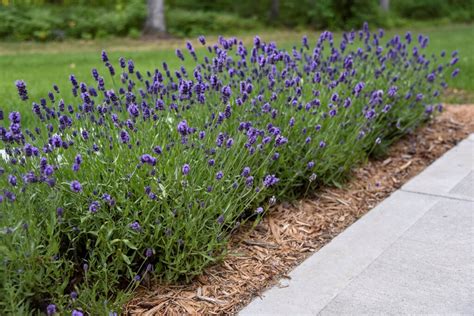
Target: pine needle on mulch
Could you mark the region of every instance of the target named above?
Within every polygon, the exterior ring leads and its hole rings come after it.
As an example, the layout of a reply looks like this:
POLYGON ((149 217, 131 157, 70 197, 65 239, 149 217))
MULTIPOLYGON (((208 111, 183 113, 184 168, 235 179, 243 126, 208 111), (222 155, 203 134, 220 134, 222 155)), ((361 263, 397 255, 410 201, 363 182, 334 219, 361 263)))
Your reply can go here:
POLYGON ((342 188, 324 188, 314 193, 313 197, 297 201, 292 204, 284 203, 276 205, 253 230, 245 226, 235 233, 228 247, 228 254, 223 261, 206 269, 204 273, 189 284, 171 286, 155 284, 148 288, 140 288, 124 310, 126 315, 194 315, 198 314, 213 315, 235 314, 256 296, 260 295, 267 287, 277 284, 279 279, 287 277, 289 271, 311 254, 321 248, 341 232, 440 156, 474 131, 474 105, 452 105, 446 107, 445 112, 428 125, 401 140, 393 146, 385 160, 372 160, 362 167, 354 171, 352 179, 342 188))

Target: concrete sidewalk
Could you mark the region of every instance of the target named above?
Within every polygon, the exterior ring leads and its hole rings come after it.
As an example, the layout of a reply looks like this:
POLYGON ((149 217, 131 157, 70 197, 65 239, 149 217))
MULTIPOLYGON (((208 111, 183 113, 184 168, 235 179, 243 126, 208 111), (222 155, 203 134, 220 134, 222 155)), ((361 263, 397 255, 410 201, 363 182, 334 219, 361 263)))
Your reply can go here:
POLYGON ((261 298, 257 298, 240 312, 240 316, 281 315, 402 314, 474 314, 474 133, 468 138, 459 144, 414 178, 292 271, 289 280, 281 280, 280 285, 267 290, 261 298))

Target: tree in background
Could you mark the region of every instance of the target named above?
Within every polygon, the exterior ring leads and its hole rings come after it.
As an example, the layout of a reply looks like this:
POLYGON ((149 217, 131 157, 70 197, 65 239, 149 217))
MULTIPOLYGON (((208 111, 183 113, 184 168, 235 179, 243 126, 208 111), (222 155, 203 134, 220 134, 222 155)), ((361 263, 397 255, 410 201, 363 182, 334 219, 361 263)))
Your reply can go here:
POLYGON ((276 21, 277 18, 278 20, 279 14, 279 0, 272 0, 271 4, 270 17, 271 21, 276 21))
POLYGON ((380 0, 380 5, 381 9, 385 12, 388 12, 389 10, 389 0, 380 0))
POLYGON ((164 12, 164 0, 148 0, 148 15, 145 26, 144 30, 146 34, 162 34, 166 32, 166 26, 164 12))

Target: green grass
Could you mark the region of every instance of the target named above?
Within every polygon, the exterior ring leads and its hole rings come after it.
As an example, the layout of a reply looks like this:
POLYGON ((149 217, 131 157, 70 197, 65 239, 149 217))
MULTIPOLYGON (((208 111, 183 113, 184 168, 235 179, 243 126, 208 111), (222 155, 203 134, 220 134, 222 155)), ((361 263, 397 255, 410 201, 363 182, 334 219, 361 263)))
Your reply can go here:
MULTIPOLYGON (((55 83, 64 88, 70 86, 64 83, 71 74, 75 74, 80 82, 90 79, 90 72, 93 67, 101 68, 100 51, 105 48, 114 62, 121 56, 133 59, 138 70, 143 71, 156 68, 161 68, 162 61, 167 61, 172 69, 179 64, 174 54, 175 48, 185 46, 185 40, 171 40, 151 41, 124 39, 113 39, 101 41, 70 41, 58 43, 0 43, 0 108, 7 112, 24 105, 17 96, 14 81, 21 78, 26 81, 31 100, 38 101, 40 97, 45 97, 55 83)), ((459 95, 446 95, 444 101, 454 103, 474 103, 474 45, 471 40, 474 36, 474 25, 444 25, 439 27, 423 27, 411 30, 414 35, 421 33, 430 35, 430 42, 427 53, 438 52, 444 49, 449 53, 453 50, 459 50, 460 60, 458 66, 461 70, 460 76, 451 81, 451 88, 467 91, 459 95)), ((262 37, 266 40, 275 40, 280 47, 288 48, 299 42, 302 35, 307 34, 309 39, 316 39, 320 32, 310 31, 306 32, 276 31, 272 32, 263 32, 262 37)), ((403 35, 407 29, 389 30, 388 35, 398 34, 403 35)), ((247 42, 252 41, 252 37, 249 33, 240 35, 247 42)), ((213 42, 215 37, 209 38, 208 42, 213 42)))

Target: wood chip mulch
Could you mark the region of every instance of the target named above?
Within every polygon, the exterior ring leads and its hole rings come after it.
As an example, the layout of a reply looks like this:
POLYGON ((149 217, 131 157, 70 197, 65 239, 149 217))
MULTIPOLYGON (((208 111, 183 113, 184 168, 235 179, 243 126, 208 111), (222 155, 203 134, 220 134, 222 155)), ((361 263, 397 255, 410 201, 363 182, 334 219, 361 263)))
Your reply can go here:
POLYGON ((446 107, 445 112, 430 123, 413 134, 405 137, 394 145, 385 160, 371 160, 362 167, 355 170, 352 179, 342 188, 323 188, 314 193, 313 197, 300 200, 292 204, 284 203, 275 206, 253 230, 248 226, 235 233, 228 247, 228 254, 223 261, 206 269, 203 274, 189 284, 179 285, 153 285, 149 288, 140 288, 133 299, 126 305, 124 315, 220 315, 235 314, 244 306, 270 286, 277 284, 280 278, 288 278, 288 273, 304 259, 322 247, 341 232, 440 156, 474 131, 474 105, 451 105, 446 107))

